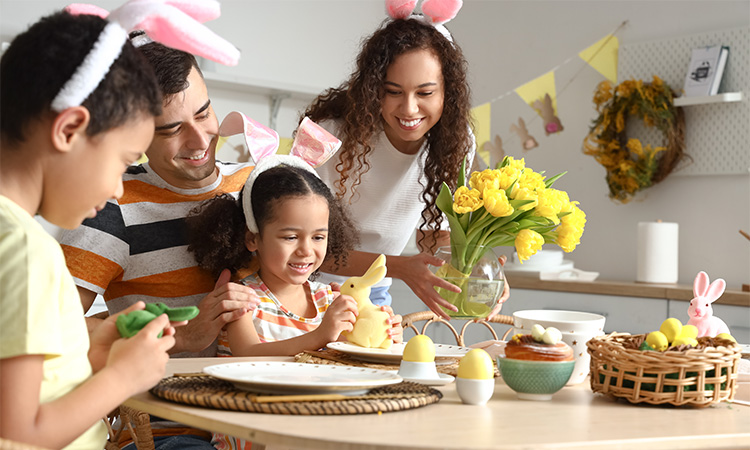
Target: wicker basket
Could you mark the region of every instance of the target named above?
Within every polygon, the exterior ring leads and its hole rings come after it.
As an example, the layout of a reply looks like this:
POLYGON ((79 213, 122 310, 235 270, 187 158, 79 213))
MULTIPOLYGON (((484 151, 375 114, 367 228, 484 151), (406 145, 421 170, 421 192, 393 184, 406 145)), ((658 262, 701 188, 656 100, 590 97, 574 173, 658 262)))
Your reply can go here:
POLYGON ((591 356, 590 373, 592 391, 638 403, 684 405, 702 407, 734 398, 735 394, 739 360, 741 356, 741 347, 732 341, 720 338, 699 338, 697 348, 685 347, 671 348, 664 352, 637 350, 647 335, 612 334, 592 339, 587 342, 588 352, 591 356))

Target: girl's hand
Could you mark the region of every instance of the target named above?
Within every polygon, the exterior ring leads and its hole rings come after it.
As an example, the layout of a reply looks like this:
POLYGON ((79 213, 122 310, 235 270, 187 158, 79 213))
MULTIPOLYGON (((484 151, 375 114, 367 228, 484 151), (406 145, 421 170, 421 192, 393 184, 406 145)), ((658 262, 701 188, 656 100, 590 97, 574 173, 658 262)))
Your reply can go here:
POLYGON ((323 345, 337 340, 342 332, 347 331, 352 331, 358 312, 356 301, 351 296, 345 295, 339 295, 331 304, 327 309, 320 325, 314 332, 318 333, 324 342, 323 345))
POLYGON ((395 343, 399 343, 403 342, 403 338, 402 315, 395 315, 391 307, 386 305, 382 305, 380 310, 388 313, 390 317, 387 323, 391 325, 387 332, 391 340, 395 343))
POLYGON ((142 392, 152 387, 164 377, 166 364, 169 359, 168 351, 175 343, 174 328, 170 326, 169 320, 165 313, 151 321, 133 337, 125 339, 119 339, 112 344, 104 370, 113 370, 120 375, 121 379, 129 384, 126 388, 133 393, 142 392), (162 337, 157 337, 160 331, 164 332, 162 337))

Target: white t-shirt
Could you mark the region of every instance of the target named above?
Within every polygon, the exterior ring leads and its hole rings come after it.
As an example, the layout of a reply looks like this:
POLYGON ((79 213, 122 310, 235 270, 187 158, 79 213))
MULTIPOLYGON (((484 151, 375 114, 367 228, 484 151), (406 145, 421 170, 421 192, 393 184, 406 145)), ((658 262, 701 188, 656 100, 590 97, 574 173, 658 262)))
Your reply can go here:
MULTIPOLYGON (((367 156, 371 168, 361 176, 361 182, 357 187, 355 197, 351 197, 351 184, 353 180, 348 180, 346 196, 343 201, 348 207, 360 233, 360 244, 357 250, 388 255, 400 255, 405 248, 412 234, 421 222, 421 213, 425 206, 421 196, 426 184, 424 173, 424 167, 427 154, 425 145, 414 155, 408 155, 398 151, 382 131, 372 139, 372 152, 367 156)), ((339 159, 335 154, 330 160, 316 169, 321 178, 335 194, 336 191, 334 184, 340 176, 336 169, 339 159)), ((348 278, 322 272, 317 281, 329 284, 333 282, 341 283, 348 278)), ((338 131, 336 121, 322 121, 320 125, 336 136, 338 131)), ((386 278, 375 286, 391 286, 391 278, 386 278)), ((473 147, 469 155, 469 162, 474 157, 473 147)))

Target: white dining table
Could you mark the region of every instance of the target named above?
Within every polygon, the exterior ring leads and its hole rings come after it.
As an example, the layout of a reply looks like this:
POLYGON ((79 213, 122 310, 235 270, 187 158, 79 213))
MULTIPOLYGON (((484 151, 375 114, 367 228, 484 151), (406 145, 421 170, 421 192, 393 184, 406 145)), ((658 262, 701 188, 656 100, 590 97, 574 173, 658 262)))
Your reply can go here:
MULTIPOLYGON (((750 448, 750 406, 725 402, 702 408, 643 405, 635 405, 622 400, 616 401, 592 392, 587 381, 578 385, 565 387, 548 401, 519 400, 514 392, 500 379, 496 379, 494 395, 485 406, 463 405, 456 392, 455 382, 438 388, 445 396, 437 403, 410 410, 372 414, 303 416, 225 411, 169 402, 147 393, 138 394, 125 402, 127 406, 202 429, 236 436, 264 445, 269 449, 309 448, 314 449, 547 449, 555 448, 670 449, 750 448)), ((272 358, 207 358, 173 359, 167 365, 168 374, 199 372, 206 366, 230 362, 267 360, 292 362, 292 357, 272 358)))

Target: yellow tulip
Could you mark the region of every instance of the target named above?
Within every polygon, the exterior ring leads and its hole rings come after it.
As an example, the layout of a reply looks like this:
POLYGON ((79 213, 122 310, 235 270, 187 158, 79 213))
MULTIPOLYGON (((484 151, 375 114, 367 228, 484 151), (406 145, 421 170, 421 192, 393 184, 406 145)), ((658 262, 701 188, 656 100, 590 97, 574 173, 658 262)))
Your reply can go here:
POLYGON ((514 209, 510 204, 506 195, 505 190, 499 189, 486 189, 483 194, 484 200, 484 207, 493 217, 505 217, 513 213, 514 209))
POLYGON ((470 176, 470 181, 469 183, 472 188, 482 192, 488 189, 498 189, 500 185, 500 170, 495 170, 487 169, 480 172, 473 172, 470 176))
POLYGON ((555 225, 560 223, 558 216, 564 207, 570 203, 566 192, 550 188, 551 189, 546 189, 538 193, 538 205, 536 206, 534 214, 552 220, 555 225))
POLYGON ((537 251, 541 249, 545 239, 537 232, 529 229, 523 229, 516 235, 515 244, 516 251, 521 262, 528 260, 530 256, 534 255, 537 251))
POLYGON ((528 188, 537 191, 541 191, 547 188, 544 182, 545 177, 540 174, 529 169, 523 171, 518 180, 518 186, 522 188, 528 188))
POLYGON ((455 191, 454 198, 453 209, 455 213, 462 214, 478 210, 483 204, 481 197, 481 192, 475 189, 470 189, 465 186, 461 186, 455 191))
POLYGON ((514 189, 510 197, 515 200, 532 200, 532 202, 524 205, 519 208, 522 211, 527 211, 532 209, 536 207, 538 202, 538 194, 536 191, 526 188, 517 188, 519 189, 514 189))

